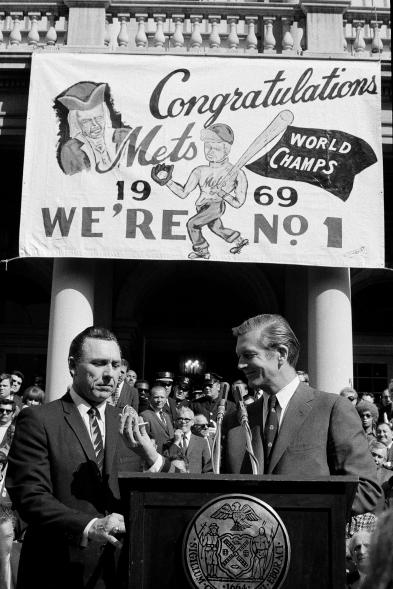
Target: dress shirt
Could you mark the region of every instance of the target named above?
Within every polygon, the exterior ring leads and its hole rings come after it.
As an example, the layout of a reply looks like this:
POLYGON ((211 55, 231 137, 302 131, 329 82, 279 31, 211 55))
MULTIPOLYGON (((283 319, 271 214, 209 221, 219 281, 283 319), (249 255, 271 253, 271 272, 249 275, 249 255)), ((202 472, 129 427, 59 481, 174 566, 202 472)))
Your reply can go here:
MULTIPOLYGON (((77 394, 73 388, 71 388, 70 393, 71 397, 79 412, 86 427, 89 433, 90 438, 93 444, 92 432, 90 430, 90 420, 88 412, 92 405, 90 404, 84 399, 77 394)), ((104 447, 105 449, 105 417, 106 399, 96 407, 99 413, 99 418, 97 415, 97 420, 99 425, 104 447)))
POLYGON ((0 425, 0 443, 2 443, 7 433, 7 431, 9 427, 11 424, 11 422, 7 423, 9 424, 4 425, 0 425))
MULTIPOLYGON (((88 412, 92 405, 78 395, 71 386, 70 393, 71 397, 76 406, 78 411, 80 414, 89 434, 93 444, 92 434, 90 427, 90 422, 88 412)), ((97 415, 98 422, 103 441, 104 449, 105 447, 105 410, 107 401, 105 400, 96 407, 99 413, 99 419, 97 415)), ((81 547, 86 547, 88 543, 88 535, 90 528, 98 518, 93 518, 84 529, 81 542, 81 547)), ((164 461, 163 457, 159 455, 156 461, 148 470, 150 472, 159 472, 162 468, 164 461)))
MULTIPOLYGON (((295 378, 279 391, 276 394, 277 402, 276 407, 276 411, 278 416, 279 422, 279 429, 280 429, 284 415, 290 400, 294 394, 300 383, 300 378, 296 375, 295 378)), ((263 394, 263 428, 264 430, 268 409, 268 401, 270 395, 265 392, 263 394)))
POLYGON ((187 448, 188 448, 190 441, 191 435, 191 431, 187 431, 189 432, 182 432, 181 438, 176 442, 175 443, 178 447, 183 448, 183 441, 184 437, 185 437, 187 448))

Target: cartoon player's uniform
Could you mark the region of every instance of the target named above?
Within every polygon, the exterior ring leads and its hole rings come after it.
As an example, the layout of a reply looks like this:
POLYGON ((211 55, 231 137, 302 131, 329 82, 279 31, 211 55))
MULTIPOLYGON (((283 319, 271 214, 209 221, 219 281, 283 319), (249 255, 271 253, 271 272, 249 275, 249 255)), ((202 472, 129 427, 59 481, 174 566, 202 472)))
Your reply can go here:
POLYGON ((184 186, 172 180, 173 165, 158 164, 152 168, 152 178, 161 185, 166 185, 178 198, 186 198, 194 189, 199 188, 200 194, 195 204, 197 213, 187 221, 188 234, 192 243, 193 251, 187 256, 191 259, 203 258, 207 260, 210 256, 209 244, 202 232, 202 227, 207 226, 214 233, 229 243, 233 244, 230 253, 238 253, 250 242, 241 236, 239 231, 224 227, 221 217, 225 211, 227 203, 236 208, 240 208, 245 202, 248 184, 246 176, 243 171, 239 170, 229 186, 225 186, 225 179, 231 171, 233 167, 227 158, 234 140, 233 130, 227 125, 217 122, 201 132, 201 139, 204 143, 204 152, 209 165, 200 165, 193 170, 184 186))

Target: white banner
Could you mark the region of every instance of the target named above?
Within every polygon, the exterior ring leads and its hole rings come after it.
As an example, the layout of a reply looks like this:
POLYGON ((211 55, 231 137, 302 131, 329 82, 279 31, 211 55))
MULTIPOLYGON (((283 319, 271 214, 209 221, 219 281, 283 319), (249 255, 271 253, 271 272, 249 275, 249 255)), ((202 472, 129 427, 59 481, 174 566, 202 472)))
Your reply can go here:
POLYGON ((352 267, 384 267, 383 185, 380 119, 380 71, 378 62, 286 59, 85 54, 34 54, 32 64, 25 152, 20 238, 20 256, 236 261, 352 267))

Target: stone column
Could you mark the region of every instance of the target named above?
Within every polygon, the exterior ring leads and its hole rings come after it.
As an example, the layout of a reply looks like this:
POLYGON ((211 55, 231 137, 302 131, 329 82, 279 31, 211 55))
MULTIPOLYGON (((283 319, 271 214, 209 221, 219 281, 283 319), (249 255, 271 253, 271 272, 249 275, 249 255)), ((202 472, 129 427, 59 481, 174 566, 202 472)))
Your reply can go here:
POLYGON ((99 46, 104 47, 106 9, 110 4, 110 0, 63 0, 69 8, 67 40, 67 45, 78 46, 99 46))
POLYGON ((46 385, 46 400, 50 401, 60 397, 66 392, 66 388, 72 382, 67 362, 70 343, 75 336, 85 328, 94 324, 93 310, 94 306, 94 260, 66 259, 55 259, 53 271, 49 328, 46 385))
POLYGON ((308 274, 308 369, 311 385, 318 389, 338 394, 343 387, 352 385, 353 379, 353 363, 352 322, 350 292, 350 274, 348 269, 338 268, 310 268, 308 274))

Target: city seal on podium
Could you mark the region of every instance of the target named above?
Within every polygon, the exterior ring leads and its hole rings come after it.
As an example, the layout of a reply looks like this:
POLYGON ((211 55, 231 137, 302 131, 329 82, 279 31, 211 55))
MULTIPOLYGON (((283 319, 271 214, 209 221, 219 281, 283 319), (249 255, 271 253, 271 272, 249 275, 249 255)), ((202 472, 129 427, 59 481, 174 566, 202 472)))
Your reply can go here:
POLYGON ((281 519, 272 507, 258 498, 241 494, 230 494, 221 496, 204 505, 194 516, 187 529, 183 542, 183 563, 190 582, 196 589, 278 589, 284 582, 290 564, 290 545, 287 531, 281 519))

